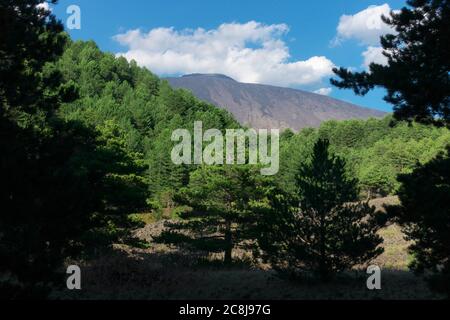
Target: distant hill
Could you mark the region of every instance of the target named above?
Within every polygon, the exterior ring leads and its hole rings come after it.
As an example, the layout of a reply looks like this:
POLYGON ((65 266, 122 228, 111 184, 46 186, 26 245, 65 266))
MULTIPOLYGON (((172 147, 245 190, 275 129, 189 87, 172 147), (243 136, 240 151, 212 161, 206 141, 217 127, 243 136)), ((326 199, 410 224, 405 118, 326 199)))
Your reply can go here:
POLYGON ((230 111, 240 123, 257 129, 266 128, 276 128, 283 129, 290 128, 296 131, 306 127, 318 127, 323 122, 329 120, 366 119, 372 117, 383 117, 386 113, 376 110, 365 108, 325 96, 300 90, 265 85, 241 83, 227 76, 218 74, 193 74, 175 78, 166 78, 173 87, 190 90, 196 97, 230 111))

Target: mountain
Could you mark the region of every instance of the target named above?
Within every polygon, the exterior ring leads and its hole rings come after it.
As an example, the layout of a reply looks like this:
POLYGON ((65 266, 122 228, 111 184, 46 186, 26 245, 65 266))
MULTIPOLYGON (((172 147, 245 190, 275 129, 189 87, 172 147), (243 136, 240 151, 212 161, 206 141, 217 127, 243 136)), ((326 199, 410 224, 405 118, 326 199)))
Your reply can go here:
POLYGON ((258 129, 266 129, 276 128, 283 129, 290 128, 296 131, 306 127, 317 127, 323 122, 328 120, 365 119, 372 117, 383 117, 386 113, 379 111, 365 108, 325 96, 300 90, 257 84, 240 83, 229 77, 218 74, 193 74, 175 78, 165 78, 173 87, 187 89, 200 99, 226 109, 233 114, 240 123, 258 129))

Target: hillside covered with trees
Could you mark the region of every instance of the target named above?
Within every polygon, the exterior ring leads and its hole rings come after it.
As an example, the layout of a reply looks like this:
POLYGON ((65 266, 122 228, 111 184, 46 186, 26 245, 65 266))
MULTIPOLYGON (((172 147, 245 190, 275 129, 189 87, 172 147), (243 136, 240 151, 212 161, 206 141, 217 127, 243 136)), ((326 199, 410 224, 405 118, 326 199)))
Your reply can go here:
MULTIPOLYGON (((263 221, 270 225, 278 220, 274 217, 268 220, 259 216, 274 194, 284 195, 288 201, 296 200, 298 193, 298 171, 312 161, 316 144, 321 141, 329 141, 329 152, 343 160, 343 174, 352 180, 354 193, 348 193, 342 203, 350 201, 363 201, 397 194, 401 185, 398 175, 411 173, 417 167, 429 162, 445 150, 450 143, 450 130, 444 127, 397 120, 390 115, 382 119, 335 121, 326 122, 317 129, 305 129, 297 133, 287 130, 281 134, 280 173, 270 178, 259 178, 256 170, 250 166, 224 168, 214 167, 174 165, 170 157, 172 147, 171 134, 175 129, 186 128, 192 132, 194 121, 202 121, 205 128, 216 128, 222 130, 241 127, 226 111, 198 100, 189 91, 172 89, 169 84, 134 63, 100 51, 94 42, 69 42, 61 58, 54 65, 68 83, 75 84, 79 96, 77 100, 61 105, 60 116, 67 121, 79 121, 99 134, 101 140, 110 145, 114 145, 127 155, 129 161, 139 168, 127 179, 138 180, 145 185, 145 202, 135 209, 136 212, 150 212, 154 219, 170 219, 169 230, 158 237, 157 242, 179 245, 185 244, 196 250, 204 250, 217 253, 225 252, 225 262, 231 263, 233 249, 241 248, 243 242, 253 241, 259 237, 262 244, 269 239, 276 241, 258 220, 263 221), (204 238, 204 234, 210 234, 211 238, 204 238)), ((362 219, 371 211, 360 207, 361 213, 350 211, 356 219, 362 219)), ((372 258, 380 254, 374 245, 372 258)), ((376 232, 381 226, 374 223, 371 228, 376 232)), ((374 238, 375 244, 379 244, 380 239, 374 238)), ((113 197, 123 197, 118 193, 113 197)))
MULTIPOLYGON (((94 42, 72 41, 53 15, 39 6, 39 0, 13 1, 0 7, 7 31, 0 44, 0 140, 2 147, 0 175, 2 208, 0 215, 0 298, 12 299, 45 297, 64 286, 65 267, 68 261, 80 261, 88 264, 108 252, 118 252, 117 245, 144 250, 162 243, 181 253, 191 267, 199 254, 224 268, 234 265, 239 250, 250 253, 252 266, 263 272, 269 269, 294 279, 311 276, 321 283, 329 282, 345 272, 368 264, 384 252, 381 231, 390 223, 398 223, 409 241, 413 271, 420 272, 431 271, 433 288, 449 293, 448 210, 450 141, 448 91, 449 86, 448 49, 439 38, 449 36, 445 32, 450 10, 448 1, 408 1, 409 7, 386 20, 398 29, 400 35, 381 38, 385 49, 399 49, 388 55, 389 66, 371 65, 371 73, 355 74, 343 68, 334 70, 341 80, 332 80, 335 85, 364 94, 378 85, 388 88, 388 101, 394 104, 395 113, 383 119, 329 121, 314 129, 304 129, 298 133, 286 130, 280 136, 280 172, 273 176, 262 176, 254 165, 175 165, 171 159, 173 130, 184 128, 192 132, 196 121, 202 121, 204 129, 223 130, 243 127, 227 112, 197 99, 188 91, 172 89, 168 83, 134 62, 101 51, 94 42), (416 37, 444 46, 433 53, 420 47, 415 49, 445 66, 430 70, 439 81, 437 92, 429 91, 431 102, 416 100, 415 89, 402 82, 389 81, 401 68, 425 88, 428 84, 427 64, 411 65, 415 60, 405 44, 416 45, 416 37), (160 232, 148 241, 136 238, 136 230, 142 226, 145 217, 151 216, 150 223, 167 220, 160 232), (398 195, 401 203, 384 208, 372 206, 369 199, 398 195), (416 21, 430 24, 437 31, 428 38, 416 21)), ((150 268, 143 283, 152 282, 153 273, 150 268)), ((162 263, 164 269, 177 265, 169 260, 162 263)), ((116 270, 120 277, 131 270, 116 270)), ((149 257, 142 251, 143 260, 149 257)))
POLYGON ((347 160, 347 169, 350 175, 357 178, 361 193, 361 197, 371 198, 395 195, 398 190, 400 184, 397 179, 398 174, 411 173, 416 166, 427 163, 440 153, 445 151, 450 142, 450 131, 445 128, 438 128, 417 123, 409 123, 405 121, 395 121, 392 116, 388 116, 383 119, 353 120, 339 122, 335 121, 326 122, 318 129, 306 129, 297 134, 287 131, 282 135, 281 150, 281 172, 276 179, 288 190, 293 190, 294 172, 299 163, 307 161, 315 141, 319 139, 326 139, 330 141, 330 150, 347 160))
MULTIPOLYGON (((159 79, 148 70, 140 68, 133 62, 129 63, 123 58, 117 58, 110 54, 101 52, 93 42, 78 41, 68 45, 62 57, 55 65, 67 82, 76 84, 79 94, 79 100, 63 105, 60 111, 61 116, 68 120, 77 120, 107 135, 111 131, 135 160, 139 160, 148 170, 141 173, 147 184, 151 203, 157 206, 169 206, 177 190, 188 183, 189 172, 195 169, 189 166, 175 166, 170 159, 172 132, 180 127, 193 131, 194 121, 202 121, 205 129, 214 128, 222 130, 241 127, 228 112, 194 98, 188 91, 171 88, 167 82, 159 79)), ((331 151, 346 159, 348 172, 357 177, 363 195, 369 198, 380 196, 394 195, 399 186, 397 174, 410 173, 417 164, 425 164, 445 150, 450 141, 449 129, 395 120, 391 115, 382 119, 335 121, 328 121, 318 129, 306 129, 296 134, 287 129, 281 136, 281 173, 275 178, 286 191, 291 190, 295 170, 299 163, 307 161, 313 145, 319 139, 329 139, 331 151)))

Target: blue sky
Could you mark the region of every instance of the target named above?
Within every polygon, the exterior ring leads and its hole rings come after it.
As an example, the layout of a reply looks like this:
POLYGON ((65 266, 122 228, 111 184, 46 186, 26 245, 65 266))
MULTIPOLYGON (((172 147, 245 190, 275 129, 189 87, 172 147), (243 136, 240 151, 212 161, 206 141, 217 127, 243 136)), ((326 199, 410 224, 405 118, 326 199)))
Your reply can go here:
POLYGON ((365 97, 357 97, 351 91, 334 89, 329 83, 331 65, 351 67, 357 70, 364 70, 364 60, 380 62, 379 45, 375 42, 379 35, 386 32, 387 26, 378 24, 376 15, 390 9, 400 9, 404 4, 404 0, 338 0, 319 0, 315 1, 297 0, 231 0, 223 1, 201 0, 182 1, 168 0, 61 0, 52 10, 64 22, 68 17, 67 6, 78 5, 81 10, 81 30, 68 30, 73 39, 94 40, 101 49, 135 59, 142 65, 162 76, 196 72, 226 73, 240 81, 262 83, 292 87, 321 92, 330 96, 368 107, 391 111, 391 107, 382 100, 384 93, 381 89, 371 93, 365 97))

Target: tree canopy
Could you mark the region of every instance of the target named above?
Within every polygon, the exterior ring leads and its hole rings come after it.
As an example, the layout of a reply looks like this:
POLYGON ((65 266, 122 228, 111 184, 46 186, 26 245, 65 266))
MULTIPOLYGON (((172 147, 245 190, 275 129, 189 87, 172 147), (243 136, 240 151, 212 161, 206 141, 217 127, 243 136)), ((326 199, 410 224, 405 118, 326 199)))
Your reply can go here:
POLYGON ((0 67, 2 76, 0 82, 0 142, 2 147, 0 173, 1 194, 0 227, 0 270, 2 277, 0 284, 0 293, 11 298, 26 298, 45 295, 51 286, 64 284, 60 279, 64 259, 76 257, 94 248, 106 248, 120 235, 128 238, 128 230, 123 233, 113 231, 119 230, 135 206, 145 205, 146 189, 139 175, 143 168, 136 156, 125 150, 122 132, 107 122, 98 127, 90 127, 77 119, 61 118, 61 106, 65 103, 76 103, 79 95, 73 81, 66 80, 56 65, 68 39, 61 25, 50 12, 38 7, 39 1, 2 1, 0 8, 2 27, 2 40, 0 44, 0 67))
POLYGON ((398 12, 391 12, 390 17, 383 17, 383 21, 393 28, 393 33, 381 37, 381 45, 384 50, 383 54, 387 57, 387 65, 372 63, 368 71, 360 72, 352 72, 344 68, 335 68, 334 71, 339 78, 331 80, 332 84, 340 88, 352 89, 356 94, 364 95, 376 87, 381 87, 387 90, 385 100, 393 105, 395 117, 400 120, 414 120, 425 123, 450 124, 450 33, 450 2, 446 0, 408 0, 407 5, 398 12))
POLYGON ((359 202, 357 180, 347 177, 345 163, 341 158, 329 153, 329 141, 320 139, 314 144, 310 161, 299 166, 296 177, 296 191, 294 196, 274 192, 269 197, 269 206, 264 209, 259 219, 259 234, 258 241, 264 259, 272 263, 274 267, 283 271, 287 271, 295 275, 300 271, 305 271, 315 273, 323 280, 328 280, 337 273, 355 266, 369 261, 384 251, 379 245, 384 241, 377 233, 387 220, 385 216, 366 203, 359 202))

